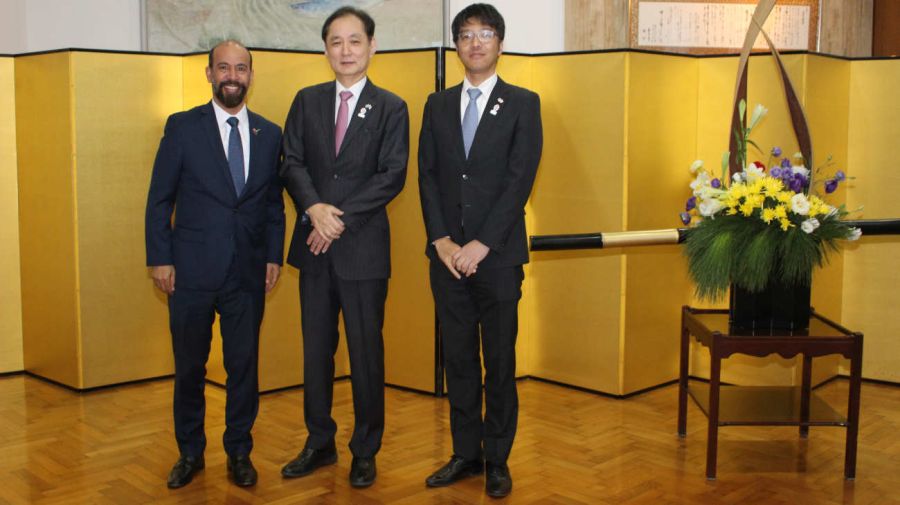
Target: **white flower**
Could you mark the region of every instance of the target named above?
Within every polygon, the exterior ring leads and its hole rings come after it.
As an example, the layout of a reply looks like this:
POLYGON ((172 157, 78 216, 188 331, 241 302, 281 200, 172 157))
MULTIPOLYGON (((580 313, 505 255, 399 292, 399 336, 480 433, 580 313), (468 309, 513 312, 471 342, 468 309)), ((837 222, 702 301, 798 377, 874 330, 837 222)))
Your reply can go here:
POLYGON ((796 214, 801 215, 807 215, 809 212, 810 206, 809 202, 806 197, 803 193, 796 193, 791 199, 791 211, 796 214))
POLYGON ((850 229, 850 234, 847 238, 847 240, 852 241, 858 240, 861 237, 862 233, 861 229, 855 227, 850 229))
POLYGON ((709 199, 701 202, 698 206, 698 210, 702 216, 706 216, 708 217, 712 216, 725 207, 720 200, 716 199, 709 199))
POLYGON ((746 174, 743 172, 737 172, 733 174, 732 178, 734 183, 739 183, 744 182, 746 178, 746 174))
POLYGON ((691 166, 690 168, 690 172, 691 174, 695 174, 702 168, 704 164, 703 160, 699 160, 694 161, 691 166))
POLYGON ((746 178, 746 182, 751 183, 761 178, 765 177, 765 172, 754 164, 750 164, 745 170, 746 178))
POLYGON ((799 174, 805 177, 809 177, 810 170, 804 166, 800 165, 802 166, 792 166, 791 169, 793 174, 799 174))
POLYGON ((817 228, 821 225, 818 220, 814 218, 811 218, 806 220, 801 223, 801 230, 808 234, 813 232, 817 228))
POLYGON ((761 104, 757 104, 751 116, 748 128, 753 129, 756 125, 765 115, 769 110, 761 104))
POLYGON ((705 172, 700 172, 702 173, 698 173, 694 181, 690 183, 690 186, 696 196, 699 189, 705 186, 709 186, 711 180, 709 174, 705 172))

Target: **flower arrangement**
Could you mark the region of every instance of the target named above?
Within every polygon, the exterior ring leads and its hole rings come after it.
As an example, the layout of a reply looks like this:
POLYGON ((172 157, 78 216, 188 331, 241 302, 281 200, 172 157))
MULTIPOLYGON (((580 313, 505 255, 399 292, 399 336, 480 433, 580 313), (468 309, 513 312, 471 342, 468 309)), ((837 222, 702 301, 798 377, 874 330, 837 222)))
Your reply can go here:
MULTIPOLYGON (((685 253, 688 259, 690 273, 696 284, 698 296, 709 299, 721 299, 732 284, 752 293, 762 292, 772 280, 784 286, 809 286, 813 267, 823 265, 830 250, 836 249, 838 240, 857 240, 861 231, 845 224, 840 220, 849 213, 843 206, 835 207, 825 202, 819 194, 820 187, 827 194, 834 192, 840 183, 849 179, 839 170, 823 180, 820 173, 832 164, 830 157, 825 165, 813 171, 806 167, 804 157, 799 152, 790 158, 784 157, 779 147, 769 150, 767 163, 747 161, 747 145, 752 146, 762 154, 762 150, 750 139, 750 134, 767 113, 767 108, 757 104, 746 127, 736 129, 735 134, 738 148, 737 159, 743 170, 726 178, 730 153, 723 157, 721 177, 716 177, 707 170, 700 159, 690 167, 695 178, 690 185, 692 192, 680 217, 685 225, 694 224, 688 230, 685 241, 685 253)), ((747 105, 741 100, 737 107, 743 125, 747 105)))

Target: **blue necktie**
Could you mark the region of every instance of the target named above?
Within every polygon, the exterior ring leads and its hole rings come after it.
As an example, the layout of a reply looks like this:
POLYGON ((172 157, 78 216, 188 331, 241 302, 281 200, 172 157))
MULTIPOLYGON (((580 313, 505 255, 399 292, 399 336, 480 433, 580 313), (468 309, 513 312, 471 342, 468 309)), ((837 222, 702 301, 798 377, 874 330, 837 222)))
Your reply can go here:
POLYGON ((231 175, 237 195, 240 195, 245 185, 244 164, 244 159, 243 148, 240 133, 237 126, 239 121, 237 117, 229 117, 226 122, 231 126, 228 145, 228 163, 231 175))
POLYGON ((462 129, 465 153, 467 158, 476 132, 479 120, 478 115, 477 100, 483 92, 477 88, 470 88, 467 92, 469 96, 469 101, 463 117, 462 125, 462 129))

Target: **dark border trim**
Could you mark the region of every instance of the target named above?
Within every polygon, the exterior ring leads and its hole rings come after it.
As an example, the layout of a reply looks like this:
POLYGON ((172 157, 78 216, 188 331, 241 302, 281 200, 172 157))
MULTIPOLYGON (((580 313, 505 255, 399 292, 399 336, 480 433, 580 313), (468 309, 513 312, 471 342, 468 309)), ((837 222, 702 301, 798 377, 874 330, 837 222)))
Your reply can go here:
MULTIPOLYGON (((738 56, 738 53, 707 54, 700 55, 634 48, 616 48, 612 49, 585 50, 539 53, 504 52, 503 55, 535 57, 615 53, 635 53, 692 58, 717 58, 738 56)), ((181 57, 208 54, 204 51, 200 52, 174 53, 143 51, 96 49, 89 48, 62 48, 58 49, 14 54, 0 54, 0 57, 10 57, 31 56, 67 52, 78 52, 139 55, 170 56, 181 57)), ((812 51, 784 51, 779 54, 787 55, 805 54, 849 61, 886 60, 900 60, 899 56, 850 57, 812 51)), ((456 50, 452 47, 441 46, 437 47, 379 50, 379 54, 407 53, 437 51, 439 56, 456 50)), ((254 47, 249 47, 251 51, 299 54, 322 54, 322 51, 254 47)), ((753 52, 750 56, 769 56, 770 52, 753 52)))
POLYGON ((26 370, 21 373, 29 377, 58 386, 76 393, 90 393, 103 390, 115 388, 122 386, 129 386, 173 378, 173 374, 134 380, 86 388, 76 388, 26 370))
POLYGON ((0 378, 1 378, 20 375, 24 375, 27 373, 23 370, 18 370, 20 371, 14 371, 4 372, 0 373, 0 378))

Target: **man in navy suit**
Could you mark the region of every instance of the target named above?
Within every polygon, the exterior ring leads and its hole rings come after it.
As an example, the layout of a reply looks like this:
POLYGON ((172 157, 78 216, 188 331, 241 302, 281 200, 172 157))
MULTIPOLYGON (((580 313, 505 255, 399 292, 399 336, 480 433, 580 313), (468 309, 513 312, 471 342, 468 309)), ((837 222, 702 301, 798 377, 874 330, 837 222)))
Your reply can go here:
POLYGON ((281 183, 278 175, 281 135, 279 126, 246 109, 246 94, 253 77, 251 53, 240 43, 229 39, 211 49, 206 74, 214 93, 210 103, 169 116, 155 161, 146 209, 146 239, 147 259, 155 285, 167 295, 175 361, 174 415, 176 439, 181 456, 168 477, 169 488, 184 487, 203 466, 206 441, 204 430, 204 382, 215 314, 220 316, 224 364, 227 374, 226 428, 223 438, 231 479, 239 486, 253 486, 258 478, 249 456, 253 446, 251 431, 258 409, 258 378, 257 371, 259 331, 264 309, 265 294, 275 286, 282 264, 285 229, 281 183))
POLYGON ((508 495, 513 484, 506 463, 514 440, 518 408, 515 378, 515 345, 517 334, 517 309, 523 277, 523 264, 529 260, 523 211, 534 182, 543 146, 539 96, 532 92, 506 83, 495 74, 505 32, 504 19, 491 4, 473 4, 460 11, 451 26, 458 55, 466 69, 463 83, 430 96, 425 107, 419 143, 419 189, 427 236, 426 254, 430 259, 430 280, 438 316, 451 411, 450 416, 454 453, 449 462, 425 480, 429 488, 449 485, 465 477, 486 472, 486 493, 494 498, 508 495), (479 346, 484 355, 484 416, 482 420, 482 373, 479 346))
POLYGON ((384 373, 382 329, 390 268, 390 234, 386 206, 404 187, 408 157, 408 113, 406 103, 394 94, 377 86, 365 76, 371 56, 375 53, 374 22, 367 12, 344 6, 327 17, 322 30, 326 56, 337 79, 298 91, 285 122, 283 178, 299 214, 291 243, 287 262, 300 269, 300 293, 304 362, 304 416, 309 436, 301 453, 283 468, 282 475, 289 478, 304 476, 322 466, 337 462, 335 441, 336 425, 331 415, 334 354, 338 345, 338 315, 343 312, 351 369, 355 423, 349 446, 353 454, 349 483, 356 488, 372 485, 376 475, 375 461, 384 429, 384 373))

